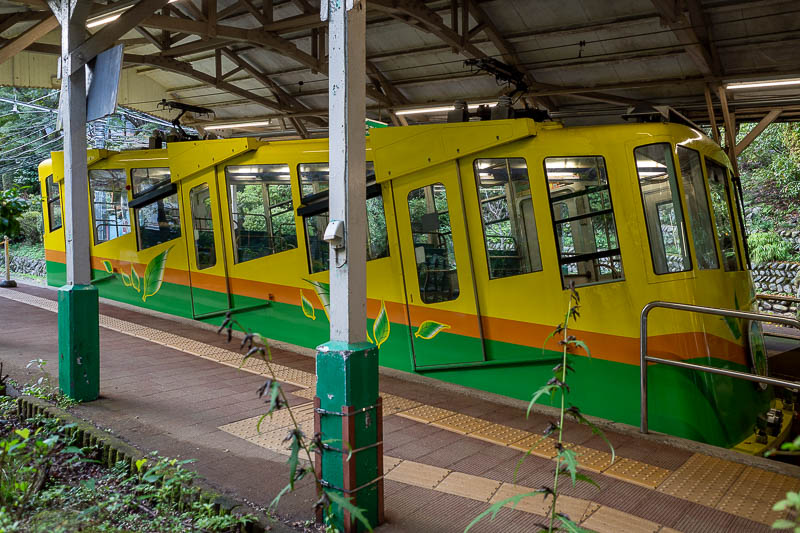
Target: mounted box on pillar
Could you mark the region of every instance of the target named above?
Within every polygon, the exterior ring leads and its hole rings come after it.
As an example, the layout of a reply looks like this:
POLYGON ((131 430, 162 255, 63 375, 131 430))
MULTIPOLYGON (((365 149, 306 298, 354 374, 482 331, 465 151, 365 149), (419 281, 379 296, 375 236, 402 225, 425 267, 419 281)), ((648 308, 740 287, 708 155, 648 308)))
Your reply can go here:
MULTIPOLYGON (((322 0, 321 17, 329 25, 329 134, 330 176, 329 199, 331 224, 324 234, 330 246, 330 342, 317 347, 317 397, 315 401, 315 428, 325 444, 317 457, 316 465, 324 490, 338 492, 359 508, 373 528, 383 521, 382 412, 378 391, 378 349, 366 341, 366 171, 365 109, 366 85, 366 54, 365 50, 366 4, 364 0, 322 0)), ((363 530, 363 526, 345 509, 333 503, 336 526, 347 533, 363 530)))

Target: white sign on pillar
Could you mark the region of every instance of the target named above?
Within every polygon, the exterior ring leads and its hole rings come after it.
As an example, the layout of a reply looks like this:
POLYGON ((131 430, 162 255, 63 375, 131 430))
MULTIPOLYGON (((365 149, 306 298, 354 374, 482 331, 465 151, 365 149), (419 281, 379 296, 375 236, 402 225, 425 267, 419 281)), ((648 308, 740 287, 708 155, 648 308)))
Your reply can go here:
POLYGON ((329 202, 331 223, 340 227, 331 227, 330 270, 331 311, 330 316, 331 340, 352 344, 366 342, 366 180, 365 171, 366 151, 364 130, 365 118, 366 59, 365 44, 366 22, 366 0, 323 0, 321 4, 322 19, 329 21, 329 138, 330 172, 329 202), (337 233, 343 234, 343 239, 336 239, 337 233))

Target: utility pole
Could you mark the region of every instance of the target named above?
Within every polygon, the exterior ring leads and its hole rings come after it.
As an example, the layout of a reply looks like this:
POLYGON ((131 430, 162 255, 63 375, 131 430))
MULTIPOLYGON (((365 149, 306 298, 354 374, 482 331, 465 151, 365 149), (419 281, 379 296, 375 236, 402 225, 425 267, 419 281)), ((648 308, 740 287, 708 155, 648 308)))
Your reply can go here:
POLYGON ((59 365, 59 386, 65 395, 78 401, 90 401, 99 397, 99 317, 97 289, 91 284, 90 235, 86 124, 86 84, 85 61, 74 53, 87 38, 86 21, 92 3, 72 0, 51 0, 50 5, 61 24, 62 42, 61 70, 62 74, 62 121, 64 133, 64 187, 67 284, 59 289, 58 298, 59 365), (82 63, 73 72, 73 62, 82 63))
MULTIPOLYGON (((336 443, 321 450, 316 466, 327 490, 336 490, 362 510, 371 524, 376 527, 383 519, 382 413, 378 392, 378 349, 366 340, 366 188, 365 165, 366 158, 365 119, 366 55, 365 44, 366 22, 366 0, 322 0, 321 17, 329 25, 329 152, 330 182, 329 195, 330 221, 324 235, 330 247, 330 341, 317 348, 317 369, 316 428, 321 431, 323 441, 336 443)), ((361 527, 346 510, 334 506, 337 526, 346 532, 358 531, 361 527)))

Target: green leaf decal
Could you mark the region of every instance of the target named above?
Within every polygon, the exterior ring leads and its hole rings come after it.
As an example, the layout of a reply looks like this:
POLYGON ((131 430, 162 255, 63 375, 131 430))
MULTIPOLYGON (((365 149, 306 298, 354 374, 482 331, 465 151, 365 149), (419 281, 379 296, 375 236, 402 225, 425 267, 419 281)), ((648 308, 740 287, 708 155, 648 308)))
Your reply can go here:
POLYGON ((107 260, 103 260, 102 263, 104 268, 107 273, 112 273, 113 271, 113 267, 111 262, 107 260))
POLYGON ((738 319, 728 316, 723 316, 724 319, 733 336, 737 340, 741 338, 741 332, 738 319))
POLYGON ((327 283, 306 279, 304 280, 314 287, 316 293, 326 315, 329 320, 330 298, 330 285, 327 283))
POLYGON ((380 312, 373 325, 374 342, 378 348, 387 340, 390 334, 390 321, 389 321, 385 306, 385 302, 382 300, 380 312))
POLYGON ((141 279, 138 274, 138 273, 133 265, 131 265, 131 278, 132 286, 137 292, 141 292, 141 279))
POLYGON ((132 287, 132 282, 130 276, 129 276, 123 272, 120 272, 121 278, 124 286, 128 287, 132 287))
POLYGON ((316 320, 315 310, 312 304, 304 295, 302 289, 300 290, 301 300, 301 305, 303 314, 308 318, 313 319, 311 320, 316 320))
POLYGON ((171 247, 170 247, 153 258, 148 264, 145 271, 142 294, 142 300, 145 302, 147 298, 156 294, 160 289, 162 285, 163 277, 166 266, 166 260, 171 247))
POLYGON ((437 334, 446 329, 450 329, 449 325, 444 324, 434 321, 428 320, 421 323, 414 335, 416 337, 428 340, 434 338, 437 334))

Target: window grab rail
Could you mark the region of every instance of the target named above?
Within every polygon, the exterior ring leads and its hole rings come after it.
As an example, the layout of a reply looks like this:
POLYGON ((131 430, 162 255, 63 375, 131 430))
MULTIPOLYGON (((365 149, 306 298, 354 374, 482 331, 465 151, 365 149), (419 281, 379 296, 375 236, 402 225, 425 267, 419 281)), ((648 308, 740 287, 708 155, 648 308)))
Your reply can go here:
POLYGON ((644 306, 641 313, 640 328, 640 390, 641 408, 640 433, 648 433, 648 421, 647 362, 658 363, 694 370, 727 376, 787 388, 800 389, 800 382, 767 377, 751 373, 713 367, 654 357, 647 355, 648 343, 647 328, 649 312, 656 308, 661 308, 737 318, 762 322, 770 322, 784 325, 800 329, 800 321, 784 317, 757 313, 662 301, 653 301, 644 306))

